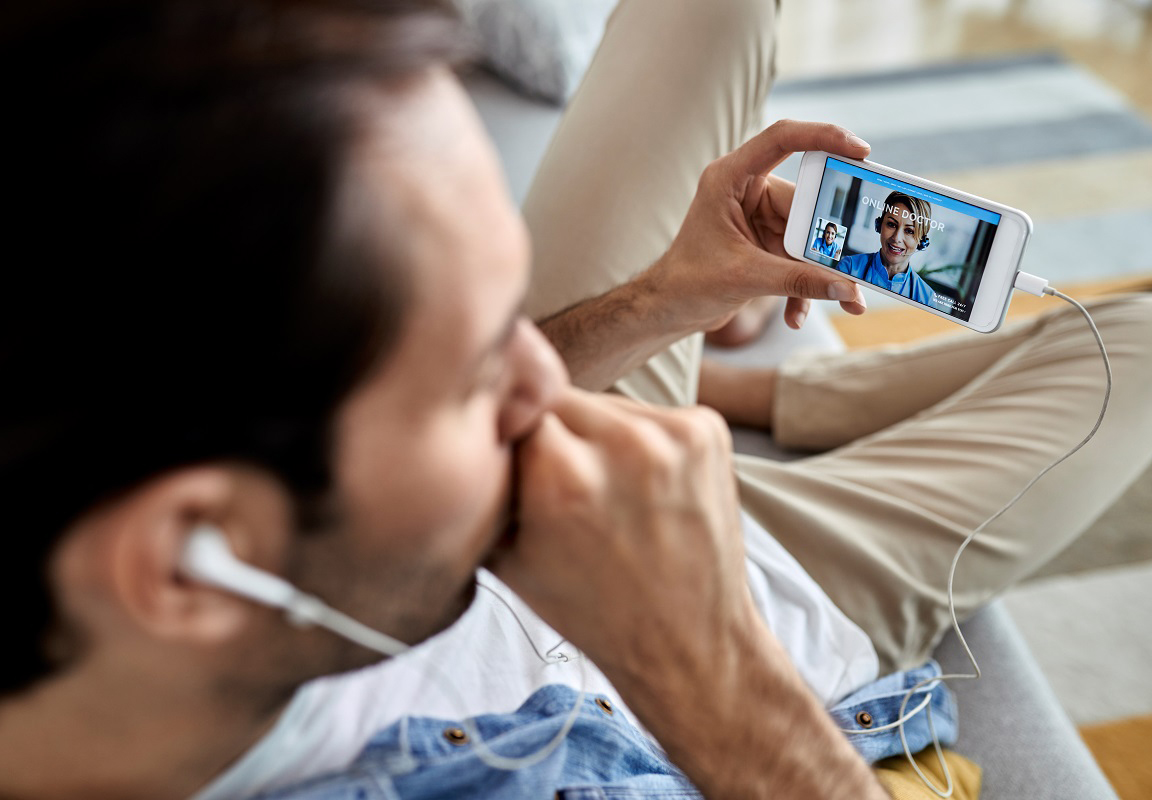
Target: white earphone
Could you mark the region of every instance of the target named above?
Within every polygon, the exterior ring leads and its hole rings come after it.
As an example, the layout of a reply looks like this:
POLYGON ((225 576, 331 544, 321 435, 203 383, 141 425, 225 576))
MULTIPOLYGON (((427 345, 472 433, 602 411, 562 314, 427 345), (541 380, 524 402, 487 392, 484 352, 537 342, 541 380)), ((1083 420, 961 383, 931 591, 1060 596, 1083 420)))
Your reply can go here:
POLYGON ((408 645, 392 637, 374 630, 330 607, 314 596, 305 593, 283 579, 239 560, 232 551, 225 535, 217 528, 209 524, 200 524, 189 535, 180 558, 180 573, 187 578, 202 584, 226 591, 266 606, 283 610, 290 621, 299 626, 316 625, 383 655, 396 656, 410 649, 408 645))
MULTIPOLYGON (((284 579, 242 561, 235 556, 225 535, 215 526, 205 523, 197 526, 190 534, 181 554, 178 572, 187 579, 228 592, 266 606, 283 610, 291 623, 302 626, 315 625, 326 629, 339 636, 383 655, 395 656, 412 649, 409 645, 375 630, 328 606, 316 597, 303 592, 284 579)), ((539 763, 553 753, 571 730, 581 709, 585 695, 584 683, 586 678, 583 662, 580 658, 581 690, 571 710, 552 739, 532 753, 522 756, 506 756, 490 750, 472 718, 462 719, 462 726, 473 742, 479 759, 495 769, 516 770, 539 763)), ((435 677, 464 705, 451 683, 436 663, 430 660, 425 663, 435 677)))

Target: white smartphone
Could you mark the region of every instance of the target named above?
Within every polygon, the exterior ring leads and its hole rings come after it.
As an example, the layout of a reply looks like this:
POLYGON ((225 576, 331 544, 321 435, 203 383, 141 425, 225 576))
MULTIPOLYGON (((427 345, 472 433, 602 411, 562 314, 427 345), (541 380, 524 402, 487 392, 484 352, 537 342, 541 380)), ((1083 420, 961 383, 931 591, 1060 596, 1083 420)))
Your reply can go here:
POLYGON ((803 156, 784 240, 786 252, 792 257, 843 273, 853 281, 984 334, 996 330, 1004 320, 1017 271, 1033 226, 1025 212, 871 162, 850 159, 812 150, 803 156))

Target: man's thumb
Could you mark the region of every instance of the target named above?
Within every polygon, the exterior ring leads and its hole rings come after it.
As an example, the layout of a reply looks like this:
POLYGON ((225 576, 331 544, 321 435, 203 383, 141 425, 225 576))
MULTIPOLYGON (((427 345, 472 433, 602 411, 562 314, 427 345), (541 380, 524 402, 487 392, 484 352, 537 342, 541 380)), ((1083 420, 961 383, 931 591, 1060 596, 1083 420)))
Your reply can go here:
POLYGON ((844 302, 851 302, 858 299, 858 289, 855 284, 828 271, 788 259, 780 277, 781 279, 778 289, 779 293, 785 296, 813 299, 823 299, 844 302))

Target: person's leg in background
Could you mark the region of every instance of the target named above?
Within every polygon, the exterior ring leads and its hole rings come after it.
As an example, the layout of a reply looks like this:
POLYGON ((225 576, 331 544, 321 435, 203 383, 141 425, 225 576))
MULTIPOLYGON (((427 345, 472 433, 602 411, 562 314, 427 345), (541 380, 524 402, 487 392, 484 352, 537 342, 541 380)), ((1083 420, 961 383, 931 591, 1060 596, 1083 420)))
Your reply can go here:
MULTIPOLYGON (((788 360, 777 374, 773 413, 775 437, 785 446, 835 450, 788 464, 738 456, 743 504, 808 570, 844 612, 872 636, 884 668, 905 668, 921 664, 950 625, 945 584, 952 557, 964 538, 1015 495, 1032 477, 1086 436, 1097 417, 1106 382, 1101 356, 1084 318, 1072 308, 1064 308, 989 336, 959 334, 915 345, 788 360)), ((1115 379, 1108 415, 1094 439, 1070 460, 1051 472, 967 548, 956 572, 955 595, 958 614, 964 619, 996 593, 1031 573, 1079 536, 1152 463, 1152 294, 1091 302, 1089 308, 1111 356, 1115 379)))
MULTIPOLYGON (((677 233, 706 164, 735 149, 760 127, 760 115, 772 81, 775 3, 771 0, 623 0, 610 19, 600 47, 543 160, 523 207, 535 252, 533 280, 525 310, 537 320, 629 281, 664 253, 677 233)), ((693 334, 616 383, 615 389, 634 398, 669 405, 687 405, 695 403, 703 336, 693 334)))

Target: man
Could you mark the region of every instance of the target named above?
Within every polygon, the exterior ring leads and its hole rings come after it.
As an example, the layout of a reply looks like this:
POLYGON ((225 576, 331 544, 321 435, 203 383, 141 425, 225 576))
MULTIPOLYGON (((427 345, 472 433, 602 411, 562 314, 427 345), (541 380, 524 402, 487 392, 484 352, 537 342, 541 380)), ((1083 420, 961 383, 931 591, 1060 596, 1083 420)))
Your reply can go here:
MULTIPOLYGON (((417 643, 449 625, 471 601, 475 566, 486 561, 568 639, 592 658, 675 763, 708 797, 883 795, 765 624, 749 596, 727 435, 714 414, 660 409, 569 389, 554 353, 519 312, 528 280, 527 243, 474 115, 444 65, 459 52, 450 23, 405 4, 378 16, 357 5, 198 3, 87 7, 47 21, 20 19, 5 27, 4 59, 42 67, 12 102, 27 111, 8 132, 23 206, 15 227, 28 243, 9 279, 0 358, 15 391, 5 395, 3 482, 10 525, 26 546, 8 562, 3 591, 20 614, 0 699, 0 796, 185 797, 214 779, 271 729, 309 730, 299 717, 280 719, 290 694, 303 680, 373 662, 376 657, 320 631, 292 629, 279 615, 182 577, 178 559, 191 530, 207 522, 222 531, 237 554, 401 640, 417 643), (509 494, 516 494, 514 535, 504 537, 509 494), (116 254, 114 269, 93 269, 90 254, 116 254), (63 130, 73 147, 58 148, 50 135, 63 130)), ((763 174, 790 150, 818 148, 860 158, 867 148, 831 126, 779 125, 708 169, 675 244, 639 233, 638 240, 665 253, 634 282, 598 270, 570 271, 564 260, 608 255, 603 240, 574 252, 554 229, 576 227, 529 202, 543 274, 532 279, 527 301, 582 386, 691 399, 693 386, 664 380, 691 371, 697 331, 722 324, 756 293, 835 298, 860 311, 856 289, 782 257, 777 245, 789 187, 763 174), (606 284, 557 286, 557 276, 606 284)), ((892 514, 882 502, 835 495, 833 469, 874 466, 862 447, 857 464, 741 465, 745 505, 824 550, 840 520, 892 514), (814 487, 827 494, 826 515, 800 522, 814 487)), ((1134 439, 1148 440, 1148 422, 1137 411, 1149 321, 1146 302, 1101 309, 1108 330, 1132 344, 1115 397, 1126 430, 1101 429, 1110 456, 1137 470, 1134 439)), ((1007 379, 1042 372, 1070 326, 1059 320, 997 340, 999 376, 980 353, 966 363, 995 402, 1007 379)), ((925 630, 880 623, 869 629, 886 666, 910 666, 939 631, 939 600, 924 577, 925 630)), ((857 550, 864 575, 837 598, 875 597, 853 614, 901 607, 904 587, 875 587, 883 546, 867 531, 857 550)), ((300 778, 333 772, 348 796, 386 791, 353 752, 300 778)), ((807 374, 779 374, 778 434, 795 436, 795 388, 807 374)), ((1020 457, 1022 473, 1065 445, 1056 435, 1020 457)), ((558 158, 580 137, 569 118, 553 147, 558 158)), ((811 430, 845 436, 844 419, 812 419, 811 430)), ((1099 507, 1106 492, 1077 474, 1077 490, 1099 507)), ((1069 426, 1078 421, 1075 400, 1049 412, 1069 426)), ((1089 358, 1063 349, 1065 368, 1083 369, 1089 358)), ((617 253, 614 266, 635 271, 637 252, 617 253)), ((806 301, 792 299, 788 317, 800 324, 806 301)), ((618 12, 615 30, 642 6, 632 2, 618 12)), ((750 3, 721 27, 740 30, 750 3)), ((560 183, 579 197, 589 187, 575 178, 560 183)), ((1043 528, 1068 537, 1078 520, 1043 528)), ((376 707, 409 702, 394 689, 376 707)), ((883 420, 850 420, 848 433, 883 420)), ((473 654, 456 649, 447 671, 473 654)), ((953 424, 964 407, 931 420, 953 424)), ((810 572, 821 562, 798 545, 810 572)), ((576 169, 561 157, 544 171, 576 169)), ((828 562, 834 585, 845 561, 828 562)), ((610 239, 613 226, 584 222, 610 239)), ((1038 509, 1047 520, 1069 509, 1038 509)))
MULTIPOLYGON (((459 36, 444 15, 419 5, 258 3, 144 3, 12 11, 4 26, 6 64, 37 64, 37 76, 13 98, 21 118, 4 135, 23 160, 14 171, 22 244, 8 264, 2 352, 5 375, 3 483, 11 530, 20 532, 20 558, 6 559, 5 597, 20 613, 6 660, 0 720, 0 796, 183 797, 202 787, 269 729, 300 682, 375 661, 379 656, 182 577, 179 556, 194 527, 208 523, 223 532, 240 559, 282 575, 380 630, 415 644, 447 626, 468 606, 477 565, 490 557, 504 532, 515 444, 519 446, 518 527, 499 568, 559 624, 573 612, 573 581, 602 609, 586 604, 568 635, 592 656, 700 787, 718 796, 737 796, 762 783, 820 796, 877 791, 865 766, 834 727, 753 610, 746 590, 727 432, 710 412, 643 409, 569 390, 558 358, 521 311, 528 279, 528 243, 475 115, 445 64, 459 53, 459 36), (764 746, 787 739, 806 743, 759 766, 737 763, 734 736, 764 746), (717 682, 708 708, 668 703, 665 692, 693 693, 706 675, 717 682), (780 700, 778 719, 766 728, 743 704, 758 693, 780 700), (635 671, 657 637, 677 658, 635 671), (574 551, 548 542, 576 523, 574 551), (649 637, 619 613, 626 606, 645 619, 649 637), (737 658, 765 667, 727 674, 737 658), (828 756, 815 766, 804 755, 815 745, 828 756), (668 580, 685 587, 673 596, 660 589, 668 580), (619 558, 600 564, 604 545, 619 558)), ((840 130, 816 126, 791 130, 786 147, 810 144, 860 154, 840 130)), ((778 158, 772 138, 749 158, 778 158)), ((807 289, 824 294, 830 282, 814 280, 807 289)))

